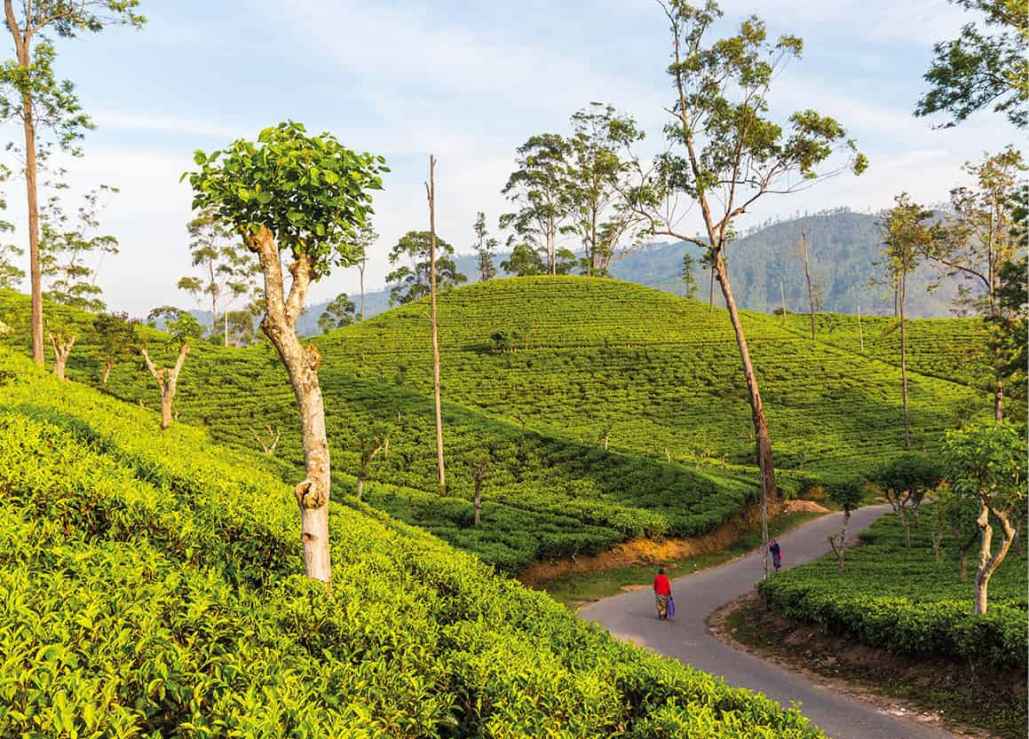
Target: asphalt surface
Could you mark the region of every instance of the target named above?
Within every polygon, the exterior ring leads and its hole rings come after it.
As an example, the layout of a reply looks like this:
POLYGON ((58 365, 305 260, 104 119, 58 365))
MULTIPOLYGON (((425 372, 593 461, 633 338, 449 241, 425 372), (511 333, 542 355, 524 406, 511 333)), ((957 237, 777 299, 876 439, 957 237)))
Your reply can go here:
MULTIPOLYGON (((624 593, 601 600, 580 610, 580 616, 603 625, 618 637, 650 648, 707 672, 722 676, 731 684, 756 690, 786 706, 793 703, 821 729, 835 739, 924 739, 954 736, 941 728, 889 713, 878 707, 813 683, 803 676, 733 648, 710 634, 705 622, 712 612, 751 591, 763 575, 763 560, 760 552, 753 553, 720 566, 676 579, 672 585, 677 608, 676 619, 664 622, 657 620, 653 595, 649 589, 624 593)), ((829 514, 802 526, 779 538, 783 553, 783 566, 787 568, 820 557, 829 550, 827 535, 840 531, 842 514, 829 514)), ((890 506, 870 506, 853 512, 848 532, 848 539, 888 510, 890 506)))

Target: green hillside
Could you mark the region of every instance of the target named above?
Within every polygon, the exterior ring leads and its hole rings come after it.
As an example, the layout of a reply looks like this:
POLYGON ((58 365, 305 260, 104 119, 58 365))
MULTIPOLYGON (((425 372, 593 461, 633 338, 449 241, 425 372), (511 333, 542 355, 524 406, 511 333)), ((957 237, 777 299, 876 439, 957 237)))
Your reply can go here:
POLYGON ((334 568, 331 592, 304 577, 292 491, 253 456, 211 445, 204 432, 182 425, 160 434, 155 414, 39 373, 26 359, 0 348, 0 646, 0 736, 514 736, 541 732, 557 736, 815 736, 806 720, 761 697, 614 639, 580 620, 544 595, 529 591, 427 535, 355 503, 332 510, 334 568))
MULTIPOLYGON (((497 280, 452 291, 441 300, 443 383, 450 498, 436 496, 429 342, 425 303, 415 303, 318 339, 337 495, 350 492, 358 465, 357 436, 373 422, 388 426, 391 451, 372 468, 372 477, 391 485, 368 494, 367 501, 513 572, 539 558, 597 552, 634 535, 700 535, 733 516, 757 493, 749 410, 732 333, 725 313, 651 289, 615 281, 570 277, 497 280), (471 527, 471 465, 484 450, 492 459, 482 526, 471 527)), ((746 319, 785 490, 794 490, 806 480, 828 480, 874 465, 902 447, 897 370, 888 365, 804 338, 767 315, 749 314, 746 319)), ((181 419, 206 425, 217 440, 252 451, 267 425, 283 434, 275 456, 288 465, 301 462, 293 398, 276 355, 265 345, 237 351, 200 343, 187 361, 176 405, 181 419)), ((962 414, 988 407, 987 399, 960 385, 915 374, 911 389, 915 445, 931 451, 962 414)), ((126 363, 111 374, 109 393, 156 408, 157 392, 141 367, 126 363)), ((51 314, 80 322, 81 343, 70 361, 70 376, 95 383, 98 360, 83 316, 56 309, 51 314)), ((17 329, 8 340, 24 344, 25 299, 7 292, 0 300, 0 314, 17 329)))

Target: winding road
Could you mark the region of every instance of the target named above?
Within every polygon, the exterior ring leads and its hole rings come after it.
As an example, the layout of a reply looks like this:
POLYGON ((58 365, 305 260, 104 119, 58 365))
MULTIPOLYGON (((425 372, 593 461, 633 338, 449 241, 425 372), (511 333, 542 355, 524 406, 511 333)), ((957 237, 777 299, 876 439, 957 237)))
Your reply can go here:
MULTIPOLYGON (((829 735, 837 739, 933 739, 954 736, 941 728, 891 714, 871 704, 813 683, 804 676, 735 649, 709 633, 705 620, 712 612, 751 591, 763 575, 762 552, 756 551, 723 565, 679 578, 672 582, 679 613, 673 621, 663 622, 656 620, 653 596, 649 589, 624 593, 601 600, 582 609, 579 614, 606 627, 617 637, 642 645, 710 673, 722 676, 731 684, 759 691, 786 706, 795 701, 804 714, 829 735)), ((840 530, 842 513, 823 516, 780 537, 786 567, 809 561, 826 553, 829 548, 827 536, 840 530)), ((852 513, 850 532, 855 534, 888 510, 890 506, 869 506, 852 513)))

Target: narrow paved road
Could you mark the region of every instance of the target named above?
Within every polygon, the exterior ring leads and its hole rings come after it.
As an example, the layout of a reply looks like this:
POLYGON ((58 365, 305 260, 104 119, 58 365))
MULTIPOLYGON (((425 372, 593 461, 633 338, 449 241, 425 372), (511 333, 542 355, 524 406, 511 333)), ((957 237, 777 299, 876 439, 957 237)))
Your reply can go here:
MULTIPOLYGON (((675 580, 672 585, 679 613, 674 621, 662 622, 656 619, 653 595, 649 590, 629 592, 601 600, 581 610, 580 616, 604 625, 616 636, 650 648, 707 672, 723 676, 731 684, 757 690, 786 706, 795 701, 806 716, 832 737, 839 739, 895 739, 906 736, 914 739, 951 737, 950 732, 889 714, 872 705, 816 685, 801 675, 732 648, 709 633, 705 621, 714 610, 751 591, 762 576, 763 564, 760 552, 753 552, 743 558, 675 580)), ((786 567, 805 562, 827 553, 827 535, 839 531, 842 514, 830 514, 804 525, 779 538, 786 567)), ((855 534, 888 510, 889 506, 870 506, 853 513, 849 531, 855 534)))

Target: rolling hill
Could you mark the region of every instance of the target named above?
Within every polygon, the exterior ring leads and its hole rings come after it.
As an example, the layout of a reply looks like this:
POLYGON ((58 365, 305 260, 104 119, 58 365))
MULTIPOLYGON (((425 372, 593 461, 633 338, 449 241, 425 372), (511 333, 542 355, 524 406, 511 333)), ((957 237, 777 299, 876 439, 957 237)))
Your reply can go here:
MULTIPOLYGON (((795 249, 803 231, 810 242, 812 274, 824 293, 822 311, 870 315, 892 313, 892 301, 884 290, 870 287, 871 280, 882 277, 878 265, 881 240, 878 215, 840 209, 823 213, 800 216, 764 225, 747 233, 731 245, 727 253, 737 304, 746 309, 769 312, 781 307, 784 293, 788 311, 807 312, 808 304, 803 268, 795 249)), ((657 243, 629 250, 611 265, 611 276, 682 296, 684 287, 680 276, 684 254, 689 251, 700 265, 700 249, 683 243, 657 243)), ((954 286, 946 282, 933 292, 926 289, 936 272, 923 265, 911 277, 908 315, 915 317, 949 317, 954 286)), ((366 314, 371 317, 389 309, 388 290, 376 290, 366 293, 366 314)), ((313 304, 300 321, 303 334, 318 334, 317 319, 327 303, 313 304)), ((471 281, 478 280, 477 256, 461 255, 456 258, 457 269, 471 281)), ((697 267, 695 276, 698 284, 698 300, 707 301, 708 286, 707 273, 697 267)), ((500 253, 493 259, 499 275, 505 274, 499 265, 508 255, 500 253)), ((723 305, 716 285, 715 305, 723 305)))
POLYGON ((477 560, 355 501, 332 509, 334 569, 331 589, 304 577, 292 493, 259 457, 210 444, 206 432, 180 424, 161 434, 153 414, 74 383, 62 383, 0 347, 0 643, 5 657, 0 665, 0 736, 280 736, 504 737, 529 735, 659 737, 694 735, 819 737, 801 714, 670 660, 617 641, 545 596, 495 575, 477 560))
MULTIPOLYGON (((447 498, 436 496, 427 313, 425 303, 414 303, 318 339, 337 497, 351 492, 358 465, 358 437, 373 423, 389 429, 390 451, 372 467, 372 479, 385 483, 366 497, 371 504, 430 531, 512 572, 538 559, 596 552, 636 536, 690 536, 705 533, 738 514, 757 494, 749 410, 731 329, 723 311, 654 290, 613 280, 544 277, 497 280, 453 290, 441 299, 444 405, 450 485, 447 498), (484 452, 490 459, 482 526, 471 526, 471 467, 484 452)), ((782 485, 786 492, 864 471, 903 448, 897 369, 885 362, 804 337, 772 316, 752 313, 745 317, 762 386, 782 485)), ((207 426, 216 440, 251 451, 267 427, 283 434, 275 455, 287 477, 301 460, 292 396, 275 353, 264 344, 241 351, 201 344, 192 352, 180 381, 179 418, 207 426)), ((961 384, 915 373, 910 381, 915 446, 930 451, 959 419, 989 408, 987 397, 961 384)), ((157 393, 139 367, 128 363, 115 369, 107 391, 129 401, 156 407, 157 393)), ((98 362, 85 317, 56 308, 52 314, 80 324, 81 345, 70 361, 70 376, 94 382, 98 362)), ((7 293, 0 300, 4 319, 18 330, 8 339, 24 346, 24 298, 7 293)), ((160 336, 150 341, 160 354, 160 336)))

